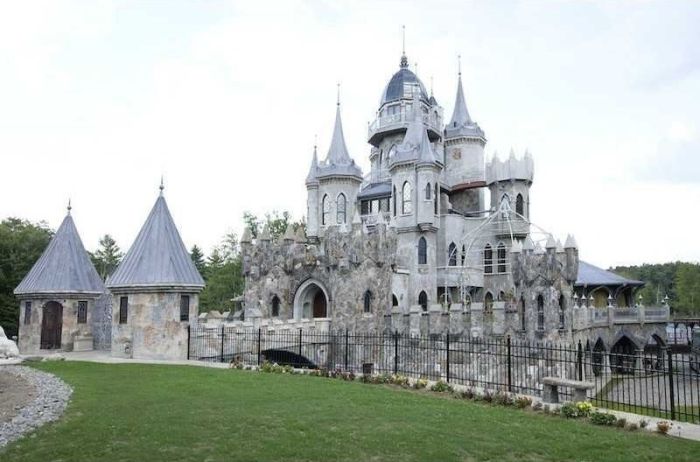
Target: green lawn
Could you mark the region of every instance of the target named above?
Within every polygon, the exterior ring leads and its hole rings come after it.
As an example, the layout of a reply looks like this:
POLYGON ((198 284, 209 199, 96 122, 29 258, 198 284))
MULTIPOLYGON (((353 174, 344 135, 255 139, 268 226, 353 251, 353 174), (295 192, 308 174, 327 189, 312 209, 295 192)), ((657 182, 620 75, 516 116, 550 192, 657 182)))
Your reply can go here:
POLYGON ((243 460, 252 461, 305 460, 326 461, 333 460, 460 461, 483 460, 608 460, 621 461, 699 460, 700 443, 613 428, 601 428, 582 422, 406 390, 322 378, 179 366, 115 365, 69 362, 37 363, 35 367, 57 374, 74 387, 74 397, 63 419, 41 429, 33 435, 15 443, 0 454, 2 461, 110 461, 243 460))

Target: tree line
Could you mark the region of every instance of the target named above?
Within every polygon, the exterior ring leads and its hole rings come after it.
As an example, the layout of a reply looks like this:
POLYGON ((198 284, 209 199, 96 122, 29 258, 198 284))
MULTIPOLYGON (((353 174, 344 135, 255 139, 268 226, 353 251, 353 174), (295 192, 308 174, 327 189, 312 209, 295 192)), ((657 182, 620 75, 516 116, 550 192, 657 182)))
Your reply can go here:
MULTIPOLYGON (((8 218, 0 222, 0 324, 8 336, 16 335, 19 315, 19 301, 13 296, 13 291, 40 256, 55 232, 44 222, 33 223, 19 218, 8 218)), ((609 269, 626 277, 644 281, 647 285, 637 293, 642 296, 642 303, 646 305, 659 305, 667 295, 673 312, 677 316, 690 315, 700 315, 700 264, 680 262, 659 264, 644 264, 637 266, 621 266, 609 269)), ((206 282, 206 286, 200 295, 200 311, 221 310, 230 310, 234 308, 233 299, 243 293, 244 281, 238 235, 228 232, 207 256, 197 244, 190 249, 190 255, 194 264, 206 282)), ((272 238, 282 237, 290 223, 294 226, 304 226, 304 222, 293 222, 290 213, 286 212, 273 212, 260 217, 248 212, 244 213, 243 220, 255 239, 266 225, 272 238)), ((97 249, 89 254, 97 271, 104 281, 117 268, 124 255, 118 243, 107 233, 101 238, 97 249)))

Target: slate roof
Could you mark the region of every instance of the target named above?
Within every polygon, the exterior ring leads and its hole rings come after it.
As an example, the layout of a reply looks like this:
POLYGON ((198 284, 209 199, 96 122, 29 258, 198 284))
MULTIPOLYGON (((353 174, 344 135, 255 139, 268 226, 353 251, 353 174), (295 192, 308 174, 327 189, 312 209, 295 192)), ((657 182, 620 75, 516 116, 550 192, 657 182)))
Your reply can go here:
POLYGON ((180 287, 196 289, 204 288, 204 281, 194 265, 186 248, 178 232, 168 208, 165 199, 161 193, 134 242, 121 263, 117 269, 107 281, 107 287, 111 289, 120 288, 158 287, 180 287))
POLYGON ((392 76, 384 90, 381 97, 380 106, 386 103, 398 100, 405 97, 405 92, 404 90, 406 85, 414 86, 418 86, 421 100, 430 101, 424 86, 416 74, 408 69, 408 60, 404 53, 401 58, 400 69, 392 76))
POLYGON ((383 182, 381 183, 377 183, 371 184, 361 191, 359 193, 357 197, 359 199, 363 199, 367 200, 371 199, 388 197, 391 196, 391 182, 383 182))
POLYGON ((91 294, 98 295, 104 293, 104 286, 85 249, 76 228, 72 217, 69 212, 41 256, 13 292, 17 295, 36 294, 91 294))
MULTIPOLYGON (((362 180, 362 171, 355 163, 348 152, 344 137, 339 102, 336 111, 336 116, 333 134, 327 157, 323 163, 317 164, 315 178, 321 178, 333 176, 340 176, 353 177, 362 180)), ((314 181, 310 171, 307 177, 307 182, 314 181)))
POLYGON ((578 276, 575 285, 578 286, 619 286, 623 285, 636 286, 640 286, 644 285, 644 282, 636 280, 628 279, 615 273, 603 269, 583 261, 579 261, 578 276))
POLYGON ((461 72, 458 78, 458 85, 454 108, 451 120, 445 127, 446 137, 450 138, 459 136, 476 137, 485 138, 483 130, 479 127, 477 123, 472 120, 468 111, 464 94, 461 77, 461 72))

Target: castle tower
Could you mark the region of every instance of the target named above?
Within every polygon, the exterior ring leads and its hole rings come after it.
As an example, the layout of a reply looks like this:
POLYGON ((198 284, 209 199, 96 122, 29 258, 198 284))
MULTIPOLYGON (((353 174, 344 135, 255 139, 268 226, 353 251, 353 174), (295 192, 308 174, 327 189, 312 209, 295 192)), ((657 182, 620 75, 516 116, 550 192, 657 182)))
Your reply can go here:
POLYGON ((308 235, 313 238, 322 234, 323 230, 330 226, 341 226, 350 225, 354 214, 356 200, 362 179, 362 172, 349 155, 344 137, 340 109, 339 99, 337 103, 335 124, 332 139, 326 159, 318 164, 315 151, 314 158, 307 180, 309 227, 308 235), (315 224, 310 223, 314 220, 315 224))
POLYGON ((319 182, 317 176, 318 170, 317 148, 315 144, 313 154, 311 165, 306 179, 307 197, 307 235, 312 240, 317 240, 319 233, 319 198, 318 194, 319 186, 319 182))
POLYGON ((443 176, 443 180, 450 193, 450 200, 453 209, 466 214, 478 212, 484 209, 483 185, 485 187, 484 152, 486 141, 484 132, 475 121, 473 121, 468 111, 464 94, 460 69, 458 76, 458 83, 454 109, 451 120, 445 127, 445 168, 443 176))
POLYGON ((163 189, 161 184, 161 193, 134 242, 119 266, 106 283, 112 294, 112 356, 150 359, 186 359, 188 345, 187 334, 190 323, 197 322, 199 295, 205 284, 193 263, 180 237, 162 193, 163 189))
POLYGON ((15 289, 14 293, 20 300, 19 341, 19 349, 22 354, 36 353, 40 350, 59 349, 64 351, 93 349, 92 326, 99 314, 96 308, 97 300, 105 291, 103 283, 84 248, 71 214, 71 207, 69 203, 67 214, 48 246, 29 272, 15 289))
POLYGON ((502 232, 509 236, 512 229, 514 237, 523 238, 529 231, 528 225, 530 214, 529 206, 530 202, 530 189, 534 176, 534 164, 531 154, 526 151, 522 158, 516 158, 515 153, 512 149, 508 159, 502 161, 496 156, 486 165, 486 182, 489 188, 491 197, 491 209, 497 211, 506 203, 510 211, 509 218, 511 222, 509 226, 505 223, 502 232))

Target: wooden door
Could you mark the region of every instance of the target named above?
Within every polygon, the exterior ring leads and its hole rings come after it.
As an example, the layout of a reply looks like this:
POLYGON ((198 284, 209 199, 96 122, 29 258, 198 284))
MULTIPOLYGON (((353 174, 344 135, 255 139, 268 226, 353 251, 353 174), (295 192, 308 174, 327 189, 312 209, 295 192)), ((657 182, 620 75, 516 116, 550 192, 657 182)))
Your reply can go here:
POLYGON ((43 307, 42 325, 40 345, 40 349, 60 349, 61 345, 62 315, 63 308, 61 304, 56 302, 49 302, 43 307))
POLYGON ((313 318, 323 318, 327 317, 327 312, 326 299, 324 294, 322 290, 318 290, 314 297, 313 304, 313 318))

